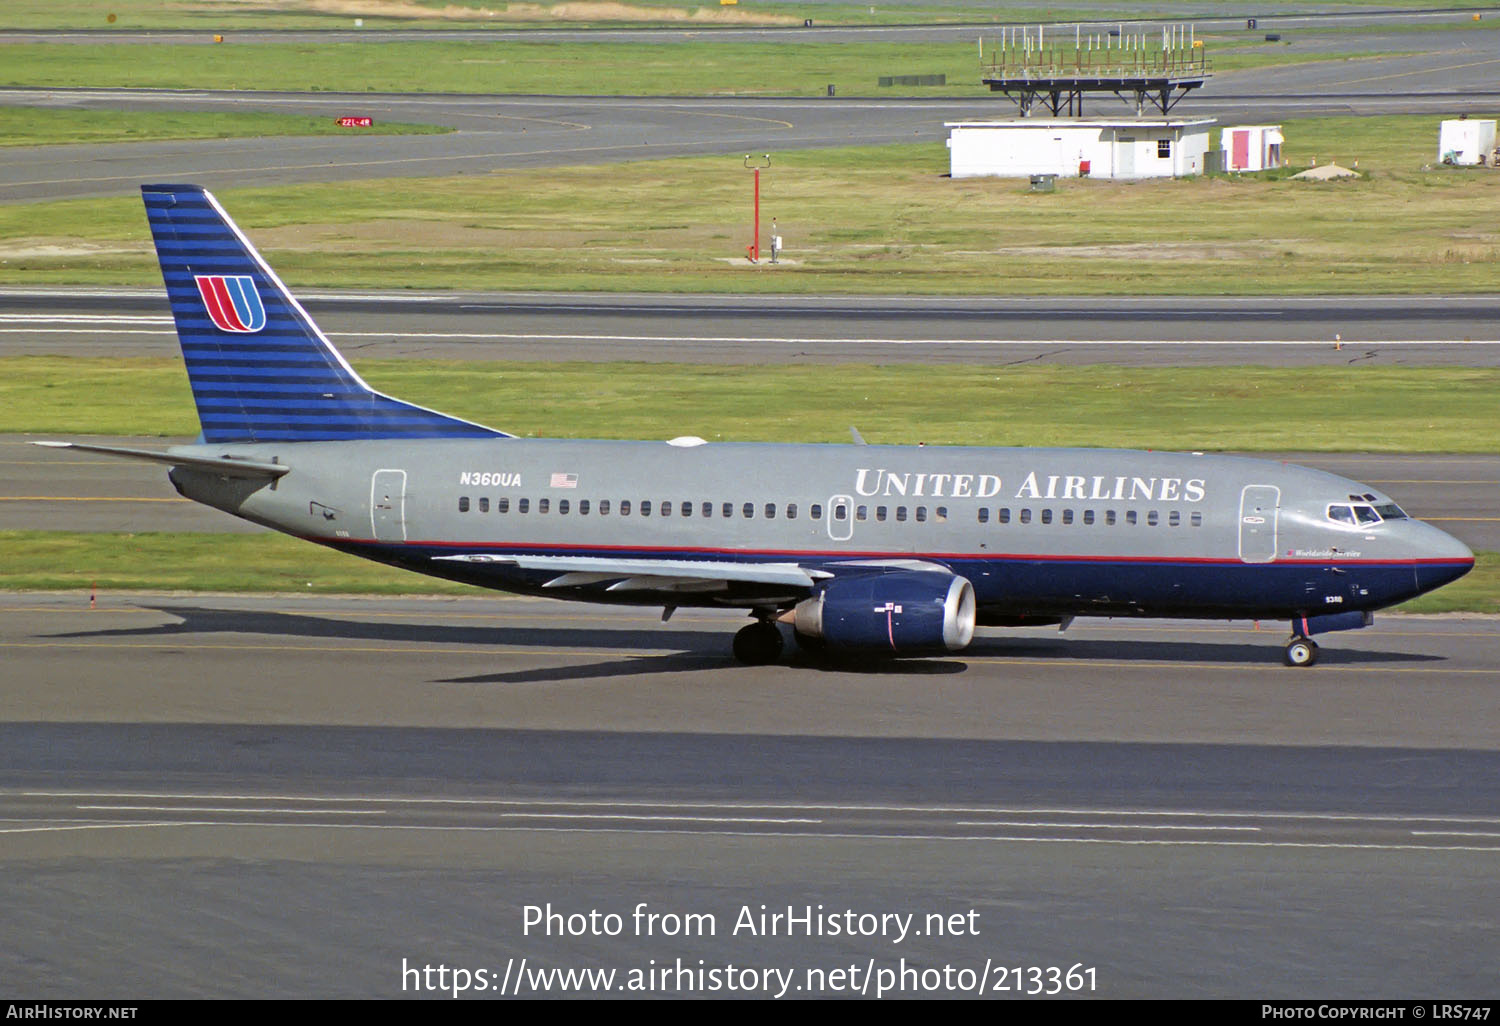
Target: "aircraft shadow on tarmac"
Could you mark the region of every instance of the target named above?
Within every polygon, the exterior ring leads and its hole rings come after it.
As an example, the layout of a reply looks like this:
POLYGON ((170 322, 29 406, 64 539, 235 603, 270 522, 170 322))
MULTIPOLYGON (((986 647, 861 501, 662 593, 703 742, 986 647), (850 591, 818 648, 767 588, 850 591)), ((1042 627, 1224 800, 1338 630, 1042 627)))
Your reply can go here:
MULTIPOLYGON (((168 605, 145 606, 177 621, 144 627, 72 632, 49 636, 56 638, 160 638, 217 634, 437 645, 510 647, 536 649, 650 650, 593 664, 530 668, 433 681, 437 683, 540 683, 740 667, 730 655, 728 631, 675 630, 647 622, 618 628, 455 625, 320 616, 316 614, 168 605)), ((784 669, 882 675, 932 676, 965 673, 968 658, 1045 663, 1061 660, 1072 662, 1194 664, 1280 667, 1278 632, 1266 632, 1264 643, 1210 642, 1164 637, 1138 640, 1005 636, 980 637, 960 655, 937 658, 879 659, 822 659, 791 649, 784 669)), ((1345 664, 1442 663, 1442 655, 1360 649, 1324 648, 1325 662, 1345 664)))

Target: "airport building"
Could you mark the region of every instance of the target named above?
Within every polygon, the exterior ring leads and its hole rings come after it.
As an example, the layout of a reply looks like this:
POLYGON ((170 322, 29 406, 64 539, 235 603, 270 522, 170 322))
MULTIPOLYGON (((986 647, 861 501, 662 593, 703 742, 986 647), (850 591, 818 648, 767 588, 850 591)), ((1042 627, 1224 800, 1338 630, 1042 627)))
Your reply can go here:
POLYGON ((948 122, 951 176, 956 179, 987 176, 1010 177, 1053 175, 1064 177, 1092 177, 1127 180, 1187 176, 1205 172, 1212 118, 1038 119, 1030 117, 999 121, 948 122))
POLYGON ((1440 122, 1438 158, 1442 163, 1460 166, 1494 164, 1496 151, 1496 119, 1453 119, 1440 122))
POLYGON ((1220 165, 1225 172, 1254 172, 1280 167, 1282 159, 1281 148, 1285 140, 1280 125, 1263 125, 1259 126, 1235 126, 1223 128, 1221 135, 1222 160, 1220 165))

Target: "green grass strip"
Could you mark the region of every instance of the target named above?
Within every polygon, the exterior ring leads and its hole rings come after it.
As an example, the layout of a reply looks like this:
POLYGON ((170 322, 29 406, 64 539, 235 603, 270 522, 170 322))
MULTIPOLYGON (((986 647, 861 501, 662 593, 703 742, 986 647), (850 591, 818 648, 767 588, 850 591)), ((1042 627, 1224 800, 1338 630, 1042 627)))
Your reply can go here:
MULTIPOLYGON (((1491 452, 1500 449, 1500 368, 1419 368, 1349 365, 1340 357, 1338 366, 1297 368, 1236 367, 1146 368, 1048 366, 992 367, 928 365, 723 365, 619 363, 535 363, 386 360, 360 361, 357 368, 374 387, 404 399, 525 436, 664 439, 692 433, 714 441, 847 442, 852 424, 872 443, 1102 447, 1250 451, 1491 452)), ((174 359, 15 357, 0 360, 0 433, 192 436, 199 430, 183 366, 174 359)))
MULTIPOLYGON (((838 24, 919 24, 986 21, 1009 24, 1104 21, 1166 16, 1176 19, 1180 13, 1122 2, 1085 0, 1051 6, 1006 1, 980 6, 938 0, 895 0, 874 5, 852 2, 819 3, 814 7, 785 0, 757 0, 726 9, 712 1, 638 0, 592 6, 587 2, 562 4, 554 0, 512 5, 502 0, 419 0, 347 5, 343 11, 325 5, 291 2, 270 3, 184 2, 180 0, 131 0, 127 3, 101 4, 94 0, 5 0, 6 28, 78 28, 126 31, 168 28, 214 31, 288 29, 353 29, 358 16, 366 29, 424 29, 550 27, 666 25, 693 28, 752 23, 758 14, 784 15, 787 22, 796 26, 811 14, 819 26, 838 24)), ((1488 0, 1403 0, 1403 9, 1489 7, 1488 0)), ((1309 9, 1305 0, 1263 0, 1255 6, 1262 17, 1309 9)), ((1325 0, 1321 7, 1369 6, 1368 0, 1325 0)))
POLYGON ((387 567, 279 534, 117 533, 82 533, 35 531, 0 531, 0 590, 173 590, 215 592, 269 592, 397 594, 475 594, 475 589, 387 567))
MULTIPOLYGON (((79 533, 36 531, 0 531, 0 591, 103 591, 164 591, 335 594, 483 594, 483 590, 387 567, 278 534, 112 533, 79 533)), ((1459 612, 1500 613, 1500 553, 1479 552, 1475 570, 1460 581, 1399 607, 1405 612, 1459 612)))
MULTIPOLYGON (((918 88, 919 95, 986 96, 975 43, 869 42, 731 42, 727 41, 631 42, 522 42, 498 40, 471 42, 294 43, 205 46, 158 44, 13 44, 5 46, 0 85, 43 87, 199 88, 317 92, 424 92, 615 95, 823 95, 832 83, 840 95, 900 95, 913 89, 880 89, 878 78, 890 75, 947 75, 946 86, 918 88)), ((1209 43, 1211 66, 1220 71, 1327 60, 1352 60, 1360 55, 1297 51, 1286 47, 1238 48, 1217 56, 1209 43)))

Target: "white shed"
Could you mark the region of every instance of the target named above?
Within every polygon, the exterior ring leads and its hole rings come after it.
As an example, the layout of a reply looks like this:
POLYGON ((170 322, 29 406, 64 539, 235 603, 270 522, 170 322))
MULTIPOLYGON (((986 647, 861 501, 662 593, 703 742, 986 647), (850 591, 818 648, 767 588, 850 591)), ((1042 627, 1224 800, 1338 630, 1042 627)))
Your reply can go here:
POLYGON ((958 178, 985 176, 1023 177, 1037 174, 1124 179, 1185 176, 1203 173, 1213 119, 1154 119, 1140 118, 1105 120, 1019 118, 1014 120, 948 123, 951 177, 958 178))
POLYGON ((1484 165, 1492 162, 1496 146, 1496 121, 1479 119, 1456 119, 1441 121, 1440 126, 1438 158, 1441 162, 1457 165, 1484 165))
POLYGON ((1222 169, 1231 172, 1247 172, 1260 171, 1281 166, 1281 147, 1285 140, 1280 125, 1263 125, 1259 126, 1236 126, 1223 128, 1221 135, 1222 169))

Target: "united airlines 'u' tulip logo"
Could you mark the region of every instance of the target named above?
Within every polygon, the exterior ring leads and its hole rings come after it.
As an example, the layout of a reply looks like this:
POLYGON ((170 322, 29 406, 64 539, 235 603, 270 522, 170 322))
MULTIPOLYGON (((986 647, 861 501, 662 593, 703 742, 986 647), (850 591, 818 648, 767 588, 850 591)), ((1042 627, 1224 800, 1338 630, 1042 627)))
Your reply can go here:
POLYGON ((252 333, 260 331, 266 324, 266 311, 249 275, 196 275, 195 281, 207 311, 216 327, 223 331, 237 333, 252 333))

